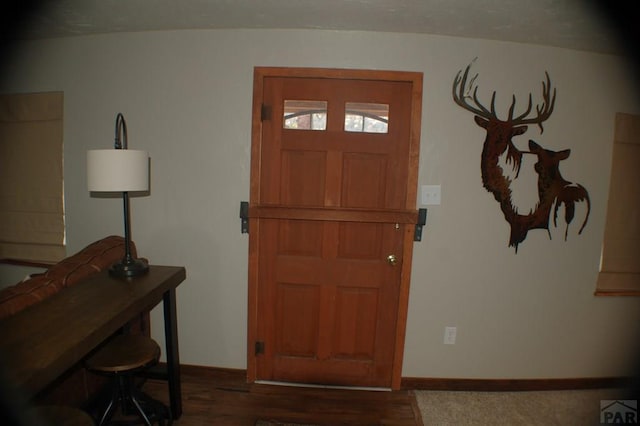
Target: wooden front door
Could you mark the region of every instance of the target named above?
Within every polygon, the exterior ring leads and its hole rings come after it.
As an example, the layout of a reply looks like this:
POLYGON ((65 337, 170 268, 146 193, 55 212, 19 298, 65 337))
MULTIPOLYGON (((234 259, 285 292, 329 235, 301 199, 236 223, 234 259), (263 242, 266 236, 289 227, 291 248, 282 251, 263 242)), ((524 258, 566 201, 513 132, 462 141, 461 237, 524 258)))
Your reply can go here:
POLYGON ((400 381, 414 226, 417 216, 415 211, 422 74, 415 73, 304 69, 256 68, 254 78, 254 108, 250 207, 249 318, 248 379, 338 385, 399 388, 400 381))

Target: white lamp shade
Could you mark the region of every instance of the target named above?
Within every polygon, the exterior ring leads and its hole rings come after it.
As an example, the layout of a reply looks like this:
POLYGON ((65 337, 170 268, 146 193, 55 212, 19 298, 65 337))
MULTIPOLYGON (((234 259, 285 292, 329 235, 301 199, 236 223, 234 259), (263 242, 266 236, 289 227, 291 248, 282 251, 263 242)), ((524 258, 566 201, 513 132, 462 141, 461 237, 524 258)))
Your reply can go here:
POLYGON ((87 183, 89 191, 100 192, 118 192, 141 191, 148 191, 149 187, 149 158, 148 151, 123 149, 105 149, 103 150, 91 150, 87 152, 87 183))

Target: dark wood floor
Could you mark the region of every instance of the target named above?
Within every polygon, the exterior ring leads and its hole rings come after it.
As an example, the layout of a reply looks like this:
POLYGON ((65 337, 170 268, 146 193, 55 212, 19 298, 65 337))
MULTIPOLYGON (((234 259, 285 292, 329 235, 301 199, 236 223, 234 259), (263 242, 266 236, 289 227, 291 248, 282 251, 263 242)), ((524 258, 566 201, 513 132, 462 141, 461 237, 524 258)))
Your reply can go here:
MULTIPOLYGON (((209 426, 213 425, 230 426, 254 426, 257 420, 272 420, 282 422, 306 423, 324 426, 419 426, 423 425, 413 394, 409 391, 362 391, 339 389, 306 388, 260 384, 246 384, 245 371, 210 369, 182 368, 183 416, 172 424, 179 426, 209 426)), ((143 390, 150 395, 166 403, 168 391, 166 382, 149 380, 143 385, 143 390)))

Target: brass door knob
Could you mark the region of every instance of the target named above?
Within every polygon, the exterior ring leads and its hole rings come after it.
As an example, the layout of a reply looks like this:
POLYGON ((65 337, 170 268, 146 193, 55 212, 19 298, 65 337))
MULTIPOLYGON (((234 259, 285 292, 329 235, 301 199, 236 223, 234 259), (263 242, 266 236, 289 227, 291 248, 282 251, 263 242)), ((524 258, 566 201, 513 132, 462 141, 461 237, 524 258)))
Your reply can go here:
POLYGON ((393 254, 391 254, 387 256, 387 261, 391 266, 395 266, 397 263, 397 257, 393 254))

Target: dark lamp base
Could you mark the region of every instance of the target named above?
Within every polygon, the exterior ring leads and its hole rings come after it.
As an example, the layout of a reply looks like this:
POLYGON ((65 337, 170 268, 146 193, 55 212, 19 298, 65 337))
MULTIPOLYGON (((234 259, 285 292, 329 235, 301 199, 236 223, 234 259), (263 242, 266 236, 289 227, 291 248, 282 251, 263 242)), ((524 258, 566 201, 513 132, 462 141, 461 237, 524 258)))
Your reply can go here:
POLYGON ((134 277, 142 275, 148 272, 149 268, 147 261, 143 259, 134 259, 126 263, 122 262, 113 264, 109 270, 109 275, 116 277, 134 277))

